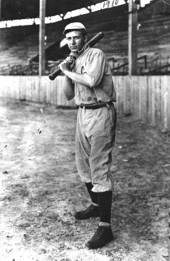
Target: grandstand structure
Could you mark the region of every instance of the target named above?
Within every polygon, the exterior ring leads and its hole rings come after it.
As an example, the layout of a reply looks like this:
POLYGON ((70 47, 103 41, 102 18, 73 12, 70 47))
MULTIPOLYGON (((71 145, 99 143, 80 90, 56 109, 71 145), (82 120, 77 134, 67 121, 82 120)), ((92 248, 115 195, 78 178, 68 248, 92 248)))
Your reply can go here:
MULTIPOLYGON (((136 36, 137 58, 137 75, 128 75, 128 23, 129 11, 127 2, 121 5, 86 14, 80 16, 62 20, 56 23, 46 24, 46 71, 44 76, 38 74, 39 50, 39 26, 35 24, 24 26, 5 28, 0 29, 0 79, 1 83, 0 88, 0 98, 16 99, 22 101, 35 102, 57 106, 75 107, 74 100, 67 101, 62 90, 63 75, 58 76, 54 81, 50 81, 48 76, 69 53, 67 46, 61 44, 64 37, 63 30, 66 24, 75 21, 83 22, 89 31, 89 39, 99 32, 104 32, 104 36, 96 46, 100 48, 104 51, 111 66, 113 74, 113 80, 117 95, 117 99, 116 106, 118 114, 128 115, 132 114, 137 118, 149 123, 163 130, 170 131, 170 108, 169 104, 170 96, 170 87, 169 89, 170 76, 170 5, 161 0, 153 0, 144 7, 138 6, 138 23, 136 36)), ((101 2, 101 0, 51 0, 46 2, 50 3, 56 7, 51 9, 47 5, 47 11, 53 13, 58 7, 58 14, 63 13, 67 5, 67 11, 101 2), (73 3, 72 7, 69 3, 73 3)), ((24 9, 23 13, 19 14, 16 7, 13 13, 7 12, 7 18, 11 16, 23 18, 32 14, 31 8, 24 9)), ((12 0, 11 4, 23 3, 25 0, 12 0)), ((36 3, 40 0, 30 0, 30 3, 36 3)), ((2 1, 3 4, 9 1, 2 1)))
MULTIPOLYGON (((66 46, 60 47, 60 44, 63 39, 62 31, 66 24, 73 21, 80 21, 84 23, 88 29, 90 38, 101 31, 104 32, 105 36, 96 46, 100 48, 105 52, 112 69, 113 75, 128 75, 128 5, 126 2, 125 4, 79 16, 46 25, 46 73, 47 75, 56 69, 59 62, 65 58, 69 51, 68 51, 66 46)), ((170 6, 164 4, 163 0, 153 0, 144 7, 140 7, 138 10, 137 47, 137 75, 165 75, 170 74, 170 57, 169 53, 170 49, 170 6)), ((35 24, 32 25, 6 28, 2 28, 0 31, 1 36, 0 49, 0 75, 38 75, 38 70, 39 26, 35 24)))

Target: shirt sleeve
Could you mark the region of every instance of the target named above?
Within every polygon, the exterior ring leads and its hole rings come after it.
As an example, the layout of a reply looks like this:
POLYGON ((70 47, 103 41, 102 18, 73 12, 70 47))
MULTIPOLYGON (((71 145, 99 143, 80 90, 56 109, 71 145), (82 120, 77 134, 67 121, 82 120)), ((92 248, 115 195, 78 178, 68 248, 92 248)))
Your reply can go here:
POLYGON ((106 63, 106 59, 104 54, 101 50, 97 49, 96 48, 95 52, 93 48, 92 50, 87 57, 84 65, 82 68, 82 74, 85 73, 86 73, 93 78, 93 87, 97 87, 100 83, 103 77, 105 70, 106 63))

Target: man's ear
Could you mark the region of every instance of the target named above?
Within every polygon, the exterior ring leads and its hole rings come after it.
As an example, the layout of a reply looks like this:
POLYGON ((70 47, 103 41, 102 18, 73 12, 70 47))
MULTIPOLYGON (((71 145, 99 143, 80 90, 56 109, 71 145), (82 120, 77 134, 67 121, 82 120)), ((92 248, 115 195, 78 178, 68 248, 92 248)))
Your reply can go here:
POLYGON ((85 35, 84 38, 84 42, 87 43, 88 39, 87 35, 85 35))

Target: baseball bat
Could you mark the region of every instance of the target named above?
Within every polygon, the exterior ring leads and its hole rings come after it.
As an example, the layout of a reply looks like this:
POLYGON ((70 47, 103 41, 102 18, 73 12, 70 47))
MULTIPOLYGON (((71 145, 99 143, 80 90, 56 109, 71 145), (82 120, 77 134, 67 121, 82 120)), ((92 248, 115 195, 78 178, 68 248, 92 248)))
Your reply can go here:
MULTIPOLYGON (((104 37, 104 33, 102 32, 100 32, 96 35, 85 44, 85 50, 88 46, 91 47, 92 47, 97 43, 104 37)), ((49 75, 49 79, 52 80, 54 80, 57 76, 61 74, 61 71, 59 67, 58 69, 54 71, 54 72, 49 75)))

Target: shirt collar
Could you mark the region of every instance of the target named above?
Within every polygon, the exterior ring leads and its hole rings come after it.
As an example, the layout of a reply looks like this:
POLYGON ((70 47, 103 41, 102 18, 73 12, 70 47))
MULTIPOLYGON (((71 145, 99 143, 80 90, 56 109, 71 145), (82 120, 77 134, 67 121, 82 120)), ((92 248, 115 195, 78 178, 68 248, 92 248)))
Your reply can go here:
POLYGON ((76 53, 78 53, 78 57, 79 56, 84 53, 84 52, 90 48, 88 44, 87 46, 86 43, 83 48, 79 51, 76 53))

